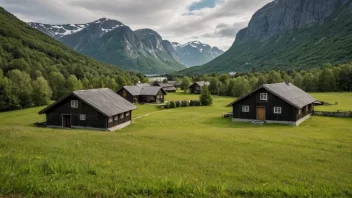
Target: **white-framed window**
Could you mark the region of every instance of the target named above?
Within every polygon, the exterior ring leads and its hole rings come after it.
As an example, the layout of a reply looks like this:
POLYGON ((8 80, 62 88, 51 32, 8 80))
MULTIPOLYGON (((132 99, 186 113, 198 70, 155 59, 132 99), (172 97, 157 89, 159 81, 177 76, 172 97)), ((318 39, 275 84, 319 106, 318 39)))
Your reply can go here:
POLYGON ((267 98, 267 93, 260 93, 260 100, 265 100, 266 102, 267 98))
POLYGON ((280 107, 274 107, 274 114, 281 114, 282 110, 282 108, 280 107))
POLYGON ((249 106, 242 106, 242 112, 249 112, 249 106))
POLYGON ((111 117, 109 117, 108 121, 109 123, 113 122, 113 118, 111 117))
POLYGON ((86 115, 84 114, 80 114, 80 120, 83 120, 81 121, 86 120, 86 115))
POLYGON ((71 108, 78 108, 78 100, 71 100, 71 108))
POLYGON ((120 119, 123 119, 124 118, 124 114, 121 114, 120 117, 120 119))
POLYGON ((130 113, 128 112, 126 113, 125 114, 126 117, 130 115, 130 113))
POLYGON ((118 116, 114 116, 114 120, 117 121, 118 120, 118 116))

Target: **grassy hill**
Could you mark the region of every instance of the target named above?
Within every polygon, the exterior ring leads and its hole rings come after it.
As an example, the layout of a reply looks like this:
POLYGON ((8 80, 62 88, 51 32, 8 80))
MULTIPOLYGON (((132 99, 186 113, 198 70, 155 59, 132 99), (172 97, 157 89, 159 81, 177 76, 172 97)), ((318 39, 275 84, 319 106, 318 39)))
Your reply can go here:
MULTIPOLYGON (((232 123, 230 119, 221 119, 221 114, 232 111, 224 106, 235 99, 228 97, 214 97, 214 105, 209 107, 195 107, 181 108, 162 111, 151 105, 139 105, 137 110, 133 112, 133 125, 116 132, 106 133, 82 130, 65 130, 33 127, 33 122, 44 120, 44 116, 36 115, 41 108, 35 108, 4 113, 0 113, 0 196, 38 196, 53 197, 58 196, 79 197, 83 196, 98 197, 270 197, 351 197, 352 170, 351 119, 344 118, 312 117, 300 126, 270 125, 259 126, 245 123, 232 123), (136 118, 147 114, 146 117, 136 118)), ((333 103, 338 100, 339 106, 317 107, 318 110, 351 110, 352 93, 315 93, 315 98, 333 103)), ((195 99, 199 96, 180 93, 166 95, 166 100, 178 100, 195 99)))
POLYGON ((73 50, 50 37, 31 27, 0 7, 0 100, 0 111, 27 107, 36 102, 31 99, 35 85, 38 91, 45 89, 39 86, 49 83, 50 87, 46 86, 47 94, 50 100, 52 90, 52 99, 55 100, 73 90, 103 87, 108 87, 115 90, 120 86, 135 83, 143 79, 143 74, 137 77, 135 73, 126 72, 114 66, 102 63, 73 51, 73 50), (39 81, 35 82, 39 77, 39 81))
POLYGON ((304 69, 321 66, 328 63, 335 64, 342 64, 352 60, 352 8, 347 8, 343 7, 335 11, 323 24, 317 24, 294 30, 286 31, 283 35, 275 36, 268 40, 262 42, 253 40, 242 43, 236 43, 225 53, 209 63, 199 67, 190 68, 179 72, 181 74, 189 74, 210 73, 215 72, 222 73, 226 73, 234 71, 239 72, 248 72, 254 69, 257 71, 304 69))

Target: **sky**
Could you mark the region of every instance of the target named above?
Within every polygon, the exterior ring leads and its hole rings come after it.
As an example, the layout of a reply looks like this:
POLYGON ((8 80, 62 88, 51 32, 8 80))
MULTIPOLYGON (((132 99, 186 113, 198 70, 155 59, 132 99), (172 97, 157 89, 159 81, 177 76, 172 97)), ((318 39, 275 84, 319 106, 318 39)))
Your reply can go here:
POLYGON ((104 17, 117 20, 128 26, 133 30, 144 28, 149 28, 156 31, 166 40, 183 44, 187 42, 196 40, 226 50, 232 45, 239 30, 247 26, 253 14, 259 9, 273 0, 98 0, 0 0, 0 6, 13 14, 20 19, 26 22, 36 22, 52 24, 67 24, 88 23, 104 17))

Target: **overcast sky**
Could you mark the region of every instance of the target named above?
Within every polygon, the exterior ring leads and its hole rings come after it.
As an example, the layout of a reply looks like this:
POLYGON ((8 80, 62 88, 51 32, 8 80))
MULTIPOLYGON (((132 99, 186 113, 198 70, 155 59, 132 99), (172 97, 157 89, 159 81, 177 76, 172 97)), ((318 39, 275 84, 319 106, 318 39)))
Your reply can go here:
POLYGON ((259 9, 272 0, 0 0, 0 5, 23 21, 30 22, 36 22, 54 24, 63 24, 84 23, 91 22, 103 17, 117 20, 129 26, 134 30, 142 28, 149 28, 156 31, 165 39, 174 42, 184 43, 190 41, 197 40, 225 50, 231 46, 235 38, 236 33, 241 29, 247 26, 252 15, 259 9))

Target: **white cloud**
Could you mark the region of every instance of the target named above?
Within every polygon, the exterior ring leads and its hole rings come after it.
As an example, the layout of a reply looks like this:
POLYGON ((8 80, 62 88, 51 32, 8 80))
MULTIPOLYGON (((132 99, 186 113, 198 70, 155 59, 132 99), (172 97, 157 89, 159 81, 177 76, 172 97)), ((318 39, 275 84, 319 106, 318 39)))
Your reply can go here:
POLYGON ((237 31, 246 26, 254 12, 272 0, 219 0, 214 8, 206 8, 190 12, 188 9, 190 5, 201 0, 98 0, 14 0, 0 0, 0 5, 15 15, 22 20, 29 22, 30 21, 45 23, 59 24, 66 23, 85 23, 93 21, 99 18, 105 17, 118 20, 129 26, 134 30, 142 28, 148 28, 153 29, 159 33, 165 39, 177 42, 184 43, 195 39, 219 48, 226 49, 231 46, 235 38, 237 31))

